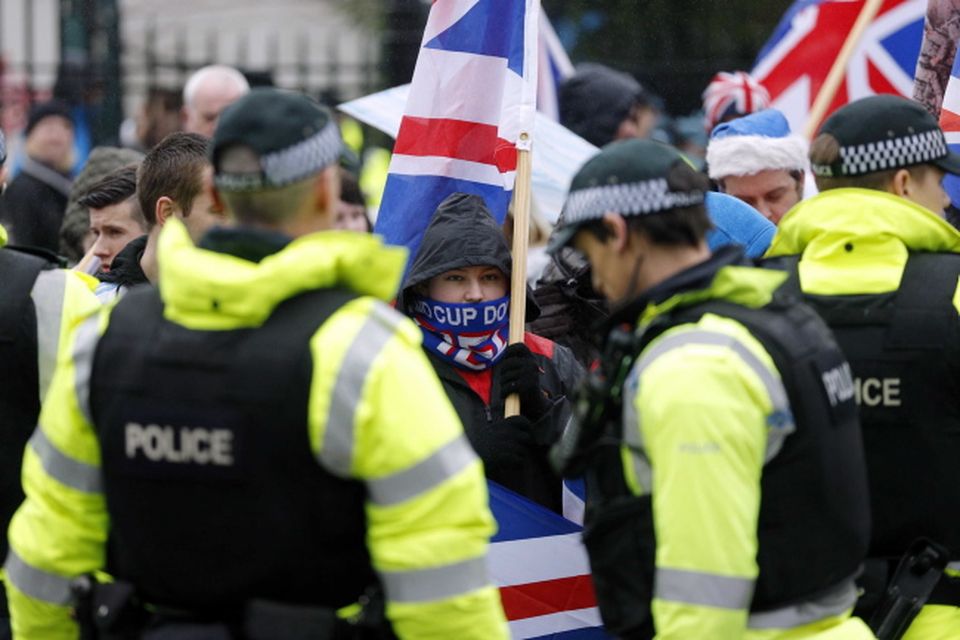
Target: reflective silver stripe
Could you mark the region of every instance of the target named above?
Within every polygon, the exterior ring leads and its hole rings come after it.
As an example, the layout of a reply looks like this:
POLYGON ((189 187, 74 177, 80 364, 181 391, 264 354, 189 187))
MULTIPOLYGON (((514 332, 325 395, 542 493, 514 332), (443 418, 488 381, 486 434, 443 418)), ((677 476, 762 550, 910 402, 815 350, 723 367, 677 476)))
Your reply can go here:
POLYGON ((75 337, 75 343, 73 349, 73 361, 75 372, 75 385, 78 407, 82 414, 89 423, 94 424, 90 407, 90 388, 94 356, 100 336, 99 329, 99 314, 94 314, 83 322, 78 328, 75 337))
POLYGON ((639 416, 636 410, 635 402, 640 372, 636 366, 627 376, 622 391, 624 443, 630 451, 634 475, 643 494, 650 494, 652 486, 652 470, 645 450, 639 416))
POLYGON ((48 475, 64 485, 85 493, 102 493, 102 477, 100 468, 76 460, 62 453, 45 435, 42 426, 38 425, 29 441, 29 445, 39 457, 41 464, 48 475))
POLYGON ((453 564, 434 568, 402 572, 380 572, 389 601, 407 603, 435 601, 452 597, 480 589, 489 584, 485 559, 480 557, 453 564))
POLYGON ((332 391, 326 425, 319 457, 320 461, 331 473, 349 477, 352 465, 355 439, 354 426, 355 413, 362 396, 365 380, 374 361, 391 338, 402 316, 382 303, 376 303, 346 351, 332 391))
POLYGON ((393 474, 367 482, 372 501, 381 506, 390 506, 406 501, 425 492, 457 474, 478 458, 464 436, 460 436, 442 447, 430 456, 411 467, 393 474))
POLYGON ((850 578, 823 596, 810 601, 776 610, 750 614, 748 621, 748 627, 752 629, 788 629, 798 627, 832 617, 841 615, 853 608, 858 596, 857 589, 854 580, 850 578))
POLYGON ((48 603, 64 606, 70 603, 70 580, 52 573, 32 567, 19 557, 11 547, 4 566, 7 578, 19 591, 32 598, 48 603))
POLYGON ((948 570, 960 572, 960 562, 949 562, 946 568, 948 570))
POLYGON ((51 381, 57 360, 66 282, 66 271, 56 269, 41 272, 35 281, 31 294, 35 309, 37 329, 40 399, 44 397, 51 381))
POLYGON ((745 610, 749 607, 753 594, 755 583, 753 579, 732 577, 686 570, 657 568, 655 579, 655 598, 671 602, 736 610, 745 610))
POLYGON ((733 350, 750 369, 758 376, 765 388, 773 406, 773 412, 768 418, 769 426, 765 462, 772 460, 780 451, 787 437, 796 430, 786 391, 780 379, 744 345, 735 338, 723 333, 701 330, 690 330, 668 336, 646 349, 637 366, 637 373, 640 374, 658 358, 671 350, 693 344, 700 344, 722 346, 733 350))

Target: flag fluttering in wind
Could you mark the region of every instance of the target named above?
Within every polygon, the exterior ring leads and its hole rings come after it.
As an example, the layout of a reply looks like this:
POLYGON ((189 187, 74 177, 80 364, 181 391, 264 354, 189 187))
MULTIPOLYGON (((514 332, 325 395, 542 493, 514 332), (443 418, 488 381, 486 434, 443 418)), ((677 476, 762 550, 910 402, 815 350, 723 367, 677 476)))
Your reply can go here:
MULTIPOLYGON (((802 131, 806 125, 810 109, 864 6, 864 0, 797 0, 789 9, 759 55, 751 75, 767 88, 772 98, 771 106, 785 113, 794 131, 802 131)), ((886 0, 851 56, 844 79, 825 115, 853 100, 880 93, 912 96, 914 74, 922 40, 926 0, 886 0)))
POLYGON ((451 193, 462 192, 481 196, 501 223, 506 216, 516 176, 518 144, 529 144, 536 106, 539 0, 441 0, 432 4, 404 113, 400 126, 376 227, 389 243, 408 247, 413 257, 434 209, 451 193))

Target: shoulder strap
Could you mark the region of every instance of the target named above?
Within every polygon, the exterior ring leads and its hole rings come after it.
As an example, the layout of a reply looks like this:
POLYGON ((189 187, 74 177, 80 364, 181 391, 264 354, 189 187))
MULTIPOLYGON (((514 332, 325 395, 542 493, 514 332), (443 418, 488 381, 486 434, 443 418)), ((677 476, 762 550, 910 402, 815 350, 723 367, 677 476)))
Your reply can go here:
POLYGON ((900 285, 893 299, 891 319, 884 346, 894 349, 906 348, 910 349, 937 350, 952 347, 956 342, 960 324, 957 320, 958 312, 953 303, 960 278, 960 254, 917 253, 911 255, 906 264, 900 285))
POLYGON ((960 254, 928 253, 914 253, 908 258, 897 294, 896 303, 899 308, 917 308, 942 307, 945 301, 951 302, 957 289, 960 276, 960 254))

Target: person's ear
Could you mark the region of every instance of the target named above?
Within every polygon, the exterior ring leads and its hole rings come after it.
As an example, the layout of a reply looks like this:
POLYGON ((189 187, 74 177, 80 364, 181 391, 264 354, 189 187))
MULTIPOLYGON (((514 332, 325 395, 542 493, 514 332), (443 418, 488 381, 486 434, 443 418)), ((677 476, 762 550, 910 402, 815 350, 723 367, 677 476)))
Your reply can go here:
POLYGON ((623 216, 608 211, 602 218, 602 223, 608 234, 603 244, 610 243, 612 250, 618 253, 623 252, 629 244, 629 229, 626 221, 623 216))
POLYGON ((157 225, 161 227, 164 226, 171 216, 174 216, 177 208, 176 204, 168 196, 161 196, 157 201, 155 207, 155 217, 157 225))
POLYGON ((912 188, 910 172, 906 169, 899 169, 892 177, 888 191, 900 197, 908 198, 912 188))
POLYGON ((328 219, 329 226, 333 224, 337 205, 340 198, 340 175, 338 165, 331 165, 326 168, 318 175, 314 181, 314 199, 316 210, 325 214, 328 219))

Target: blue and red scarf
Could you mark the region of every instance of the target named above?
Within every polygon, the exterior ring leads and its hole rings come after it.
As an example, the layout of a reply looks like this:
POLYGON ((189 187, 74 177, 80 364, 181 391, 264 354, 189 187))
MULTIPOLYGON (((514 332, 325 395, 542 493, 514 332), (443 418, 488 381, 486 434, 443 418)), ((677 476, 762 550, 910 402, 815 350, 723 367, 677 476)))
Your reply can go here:
POLYGON ((509 295, 500 299, 479 303, 444 303, 428 298, 418 297, 413 300, 412 317, 423 333, 425 346, 428 351, 439 355, 458 367, 474 371, 483 371, 495 364, 507 346, 509 334, 509 295))

